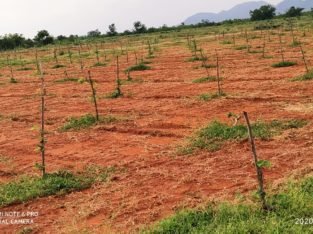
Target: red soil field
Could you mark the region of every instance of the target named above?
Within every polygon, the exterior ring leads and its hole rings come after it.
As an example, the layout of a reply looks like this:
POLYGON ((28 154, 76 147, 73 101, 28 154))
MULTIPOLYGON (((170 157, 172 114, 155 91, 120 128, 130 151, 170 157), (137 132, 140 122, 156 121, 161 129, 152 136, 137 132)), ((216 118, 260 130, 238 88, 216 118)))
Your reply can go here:
MULTIPOLYGON (((123 120, 107 125, 98 125, 85 130, 64 132, 57 131, 69 117, 93 113, 93 106, 89 99, 91 94, 89 85, 71 82, 61 83, 53 82, 64 77, 64 68, 52 69, 53 62, 43 63, 47 90, 46 105, 47 135, 46 156, 48 172, 64 169, 79 171, 89 164, 104 166, 115 166, 118 170, 108 183, 98 184, 89 189, 60 196, 51 196, 3 208, 0 211, 38 211, 39 215, 30 227, 37 233, 64 233, 88 231, 92 233, 133 233, 175 213, 178 209, 196 207, 212 200, 233 200, 237 193, 250 193, 256 190, 257 182, 248 140, 225 143, 221 150, 215 152, 199 151, 191 155, 184 156, 176 154, 178 146, 183 145, 196 130, 213 120, 218 120, 231 124, 231 120, 226 117, 229 112, 239 114, 247 110, 252 122, 258 121, 300 119, 308 120, 309 124, 302 129, 288 130, 268 141, 256 140, 257 150, 260 158, 270 160, 274 166, 265 170, 265 182, 267 186, 279 183, 295 173, 307 173, 313 169, 312 132, 313 105, 312 100, 313 88, 312 81, 291 83, 290 79, 305 72, 299 48, 288 46, 292 39, 286 34, 285 54, 286 60, 297 61, 297 66, 282 68, 271 68, 272 64, 280 61, 278 36, 273 34, 271 42, 267 42, 266 55, 271 57, 263 59, 261 53, 249 53, 245 50, 234 50, 233 45, 223 45, 210 37, 201 37, 199 45, 208 55, 210 64, 215 63, 214 49, 218 50, 223 80, 222 87, 227 96, 206 102, 196 99, 199 94, 216 92, 216 82, 192 83, 194 79, 207 76, 204 68, 197 68, 202 62, 185 62, 192 55, 184 39, 177 43, 167 39, 161 40, 151 64, 152 70, 132 72, 132 78, 142 81, 122 85, 123 97, 116 99, 102 98, 108 93, 112 92, 115 86, 115 64, 114 57, 110 57, 111 61, 107 67, 91 67, 91 74, 96 82, 100 115, 115 115, 123 120)), ((39 95, 40 81, 33 71, 13 71, 18 84, 10 84, 6 78, 10 76, 10 70, 6 67, 1 69, 0 102, 0 114, 5 117, 0 122, 0 154, 7 157, 9 162, 0 162, 0 182, 8 182, 23 174, 40 174, 34 166, 40 160, 39 153, 35 151, 38 141, 38 132, 30 129, 40 123, 40 100, 39 95)), ((73 66, 61 59, 61 64, 66 64, 69 76, 79 77, 79 64, 76 60, 73 66)), ((312 58, 312 36, 301 38, 307 51, 307 59, 312 58)), ((12 233, 22 229, 21 225, 1 225, 1 233, 12 233)), ((125 55, 121 59, 121 71, 135 63, 134 55, 130 53, 130 60, 127 64, 125 55)), ((262 38, 251 40, 253 50, 261 50, 262 38)), ((216 75, 215 68, 210 68, 210 74, 216 75)), ((121 72, 121 77, 124 81, 127 77, 121 72)), ((235 43, 244 44, 243 38, 235 43)), ((26 56, 34 56, 33 50, 26 56)), ((91 65, 96 61, 88 61, 87 65, 91 65)))

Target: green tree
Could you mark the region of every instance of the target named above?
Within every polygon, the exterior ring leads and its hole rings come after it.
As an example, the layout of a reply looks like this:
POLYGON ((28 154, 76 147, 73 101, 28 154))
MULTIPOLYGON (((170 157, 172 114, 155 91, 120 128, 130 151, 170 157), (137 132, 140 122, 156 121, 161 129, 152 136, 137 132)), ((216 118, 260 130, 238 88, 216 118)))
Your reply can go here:
POLYGON ((134 24, 134 32, 137 33, 143 33, 147 32, 147 30, 146 26, 139 21, 136 21, 134 24))
POLYGON ((57 35, 57 40, 59 41, 63 41, 67 39, 67 37, 63 35, 59 35, 58 37, 57 35))
POLYGON ((45 45, 52 44, 54 42, 54 38, 51 36, 47 30, 42 30, 38 32, 34 39, 35 42, 39 45, 45 45))
POLYGON ((107 33, 108 36, 116 36, 118 34, 116 28, 115 24, 114 23, 110 25, 109 25, 108 29, 109 27, 109 31, 107 33))
POLYGON ((258 9, 256 9, 252 11, 250 11, 251 20, 253 21, 264 20, 272 19, 276 14, 276 8, 270 5, 265 5, 263 6, 262 6, 258 9))
POLYGON ((305 8, 297 8, 293 6, 285 13, 286 18, 287 17, 296 17, 301 16, 302 12, 304 9, 305 8))
POLYGON ((27 48, 32 47, 34 43, 33 41, 29 39, 25 39, 21 34, 8 34, 3 37, 0 37, 0 50, 8 50, 13 49, 19 47, 23 47, 27 48))
POLYGON ((89 31, 87 34, 88 37, 100 37, 101 36, 101 32, 97 29, 95 30, 89 31))

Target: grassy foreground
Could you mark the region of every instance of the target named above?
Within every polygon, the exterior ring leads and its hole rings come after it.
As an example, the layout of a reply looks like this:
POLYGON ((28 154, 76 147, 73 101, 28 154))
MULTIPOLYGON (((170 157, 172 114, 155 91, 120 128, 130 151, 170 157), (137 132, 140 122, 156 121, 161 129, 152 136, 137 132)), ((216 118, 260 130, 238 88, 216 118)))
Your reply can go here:
POLYGON ((188 210, 182 211, 171 217, 157 224, 150 229, 143 231, 143 233, 158 234, 164 233, 168 234, 201 233, 230 233, 283 233, 313 233, 313 176, 298 182, 291 182, 283 188, 277 194, 273 194, 268 197, 268 202, 273 211, 264 211, 260 209, 257 203, 249 204, 228 204, 210 205, 205 208, 197 210, 188 210))

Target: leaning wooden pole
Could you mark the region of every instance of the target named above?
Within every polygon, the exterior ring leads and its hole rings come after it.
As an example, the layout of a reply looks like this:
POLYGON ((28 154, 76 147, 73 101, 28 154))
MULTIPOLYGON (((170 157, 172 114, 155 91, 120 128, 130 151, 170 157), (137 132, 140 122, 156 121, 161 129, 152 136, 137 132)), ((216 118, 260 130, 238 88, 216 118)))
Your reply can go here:
POLYGON ((253 156, 254 162, 256 169, 259 187, 259 192, 262 204, 262 208, 265 210, 269 209, 266 203, 266 199, 265 198, 266 194, 264 190, 264 180, 262 168, 258 165, 258 156, 257 156, 255 144, 253 135, 252 130, 247 112, 243 112, 247 125, 248 132, 251 145, 251 148, 253 156))

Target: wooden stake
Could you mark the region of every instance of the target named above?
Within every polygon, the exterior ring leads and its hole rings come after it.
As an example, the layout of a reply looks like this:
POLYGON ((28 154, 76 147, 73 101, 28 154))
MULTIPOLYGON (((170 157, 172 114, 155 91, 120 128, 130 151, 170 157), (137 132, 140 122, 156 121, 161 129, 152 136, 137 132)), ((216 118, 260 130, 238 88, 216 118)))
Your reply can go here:
POLYGON ((54 55, 55 63, 58 64, 58 62, 57 51, 55 47, 54 51, 54 55))
POLYGON ((120 85, 121 85, 119 73, 120 72, 119 69, 120 71, 119 64, 119 56, 117 56, 116 59, 117 70, 116 71, 116 81, 117 85, 116 89, 117 93, 117 96, 120 96, 121 94, 120 85))
POLYGON ((209 76, 209 72, 207 64, 207 59, 205 55, 204 54, 202 49, 200 49, 200 52, 202 61, 202 65, 206 70, 207 76, 209 76))
POLYGON ((218 95, 221 96, 222 92, 221 93, 220 80, 220 76, 219 63, 219 59, 218 54, 216 49, 215 48, 216 56, 217 71, 217 79, 218 91, 218 95))
POLYGON ((283 63, 285 61, 284 56, 282 42, 282 38, 280 32, 279 34, 280 48, 281 55, 283 63))
POLYGON ((42 162, 41 167, 42 173, 42 177, 45 177, 46 173, 45 158, 45 119, 45 96, 46 92, 45 88, 44 77, 42 69, 41 63, 39 63, 39 68, 41 83, 41 120, 40 139, 39 149, 40 148, 42 162))
POLYGON ((265 198, 266 194, 264 190, 264 178, 262 168, 258 166, 258 156, 257 156, 255 144, 253 135, 252 130, 247 112, 243 112, 247 125, 248 132, 251 145, 252 155, 253 153, 253 158, 257 174, 258 181, 259 185, 259 192, 262 204, 262 208, 265 210, 269 209, 266 203, 266 199, 265 198))
POLYGON ((266 44, 265 39, 266 41, 265 37, 265 33, 264 35, 263 44, 262 57, 265 58, 265 50, 266 44))
POLYGON ((88 74, 89 83, 91 87, 93 100, 95 108, 96 118, 97 121, 99 121, 99 117, 98 108, 96 96, 96 91, 94 87, 94 84, 93 79, 92 79, 90 70, 89 69, 88 74))
POLYGON ((300 42, 300 47, 302 55, 302 59, 303 59, 306 70, 307 73, 309 73, 309 70, 305 56, 305 54, 302 46, 300 42))

